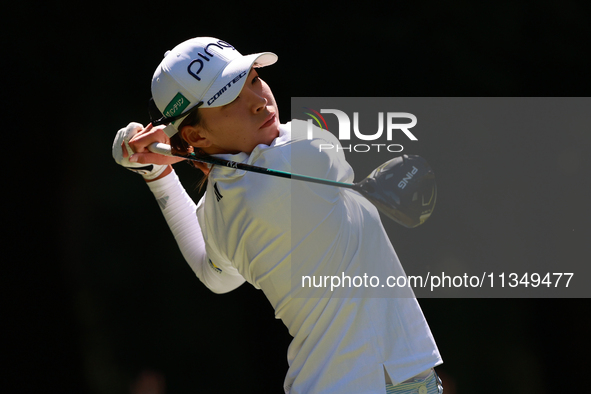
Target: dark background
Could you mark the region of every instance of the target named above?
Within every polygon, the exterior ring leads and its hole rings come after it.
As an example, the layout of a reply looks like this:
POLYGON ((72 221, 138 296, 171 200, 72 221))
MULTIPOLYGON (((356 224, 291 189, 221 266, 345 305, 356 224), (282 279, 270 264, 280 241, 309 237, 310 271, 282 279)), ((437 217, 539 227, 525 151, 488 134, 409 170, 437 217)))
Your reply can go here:
MULTIPOLYGON (((5 196, 5 272, 3 374, 6 386, 17 385, 13 392, 128 393, 143 372, 166 382, 166 393, 221 392, 282 392, 289 336, 262 294, 247 285, 227 295, 213 295, 198 282, 181 256, 151 194, 140 178, 114 164, 110 151, 115 132, 132 120, 146 123, 151 75, 167 49, 188 38, 205 34, 227 40, 244 54, 269 50, 279 54, 279 64, 262 71, 277 97, 282 122, 288 121, 291 96, 374 96, 423 97, 588 96, 590 90, 588 48, 590 6, 581 2, 484 2, 474 5, 467 2, 376 5, 368 2, 326 7, 306 2, 288 5, 263 3, 225 4, 197 3, 90 5, 49 2, 42 5, 14 5, 4 31, 5 135, 16 155, 4 167, 12 170, 5 196)), ((525 260, 542 244, 557 259, 588 261, 589 129, 559 129, 556 135, 526 134, 490 150, 483 144, 452 144, 459 154, 466 154, 485 179, 497 180, 494 163, 498 152, 505 160, 526 155, 535 163, 558 161, 557 152, 567 151, 568 170, 558 173, 565 182, 559 187, 544 186, 544 176, 536 175, 536 194, 521 189, 517 177, 508 191, 480 180, 445 196, 419 237, 401 228, 394 243, 403 263, 415 256, 478 258, 492 248, 512 253, 517 244, 525 260), (511 230, 511 245, 490 241, 511 230)), ((590 304, 587 299, 420 299, 446 364, 439 368, 448 393, 553 393, 586 390, 584 357, 589 354, 590 304)), ((448 151, 431 148, 428 159, 442 173, 462 170, 448 151)), ((192 193, 197 181, 188 165, 177 168, 192 193)))

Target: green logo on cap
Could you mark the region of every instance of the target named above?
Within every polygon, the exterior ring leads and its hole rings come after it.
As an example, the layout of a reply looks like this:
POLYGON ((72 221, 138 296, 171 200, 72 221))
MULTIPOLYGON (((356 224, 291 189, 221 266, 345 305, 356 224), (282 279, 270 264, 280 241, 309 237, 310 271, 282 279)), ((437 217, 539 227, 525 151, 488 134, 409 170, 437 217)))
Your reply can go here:
POLYGON ((179 92, 169 103, 166 107, 163 114, 166 117, 172 117, 176 115, 181 114, 184 109, 190 104, 190 101, 188 100, 179 92))

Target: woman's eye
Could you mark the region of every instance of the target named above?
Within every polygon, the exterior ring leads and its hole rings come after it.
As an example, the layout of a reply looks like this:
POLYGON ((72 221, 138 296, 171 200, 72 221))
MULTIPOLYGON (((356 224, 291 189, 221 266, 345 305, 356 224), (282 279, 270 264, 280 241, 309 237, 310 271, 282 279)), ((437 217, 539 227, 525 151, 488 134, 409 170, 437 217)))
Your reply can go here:
POLYGON ((253 84, 257 82, 257 81, 261 79, 260 78, 258 75, 254 77, 252 81, 253 84))

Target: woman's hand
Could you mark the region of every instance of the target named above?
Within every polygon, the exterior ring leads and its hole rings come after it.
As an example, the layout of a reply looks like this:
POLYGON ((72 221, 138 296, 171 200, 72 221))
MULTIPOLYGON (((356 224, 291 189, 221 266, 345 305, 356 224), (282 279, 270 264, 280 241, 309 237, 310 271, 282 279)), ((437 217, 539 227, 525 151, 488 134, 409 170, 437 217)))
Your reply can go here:
POLYGON ((155 127, 150 123, 147 127, 135 133, 128 143, 133 152, 130 156, 123 140, 121 146, 123 153, 123 157, 128 159, 131 163, 168 165, 176 163, 185 160, 182 158, 162 155, 148 151, 148 147, 153 143, 158 142, 168 144, 170 144, 170 140, 163 130, 165 126, 159 126, 155 127))
POLYGON ((163 177, 172 172, 171 164, 184 160, 183 159, 156 154, 148 151, 147 147, 154 142, 170 142, 162 127, 154 128, 151 124, 145 128, 139 123, 132 122, 117 132, 112 149, 112 153, 115 160, 118 164, 134 172, 141 174, 147 182, 154 181, 163 177))
MULTIPOLYGON (((162 155, 151 152, 148 150, 148 146, 155 142, 160 142, 170 145, 170 138, 165 134, 163 130, 166 126, 161 126, 153 127, 151 122, 146 128, 138 132, 129 142, 130 148, 135 152, 129 159, 130 162, 141 163, 166 164, 173 164, 187 159, 182 158, 162 155)), ((193 162, 194 166, 203 172, 205 176, 209 176, 210 168, 208 164, 200 162, 193 162)), ((154 180, 159 179, 167 175, 172 170, 170 169, 154 180)), ((127 157, 125 147, 123 147, 124 157, 127 157)))

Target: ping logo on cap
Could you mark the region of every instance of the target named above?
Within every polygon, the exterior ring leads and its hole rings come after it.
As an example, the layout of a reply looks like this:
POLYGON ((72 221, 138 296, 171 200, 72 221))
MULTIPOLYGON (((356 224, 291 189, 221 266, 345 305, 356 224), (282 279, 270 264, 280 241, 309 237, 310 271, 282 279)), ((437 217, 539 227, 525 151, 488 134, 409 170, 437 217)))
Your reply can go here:
POLYGON ((204 67, 204 61, 208 62, 214 57, 214 53, 209 51, 209 47, 212 46, 216 47, 222 50, 225 48, 229 48, 235 50, 233 46, 226 42, 218 39, 217 43, 211 43, 207 45, 204 49, 205 54, 198 52, 197 55, 201 58, 197 58, 192 61, 187 68, 188 73, 199 81, 202 81, 198 74, 201 72, 204 67), (199 66, 195 66, 196 63, 199 66))
POLYGON ((163 115, 168 118, 175 116, 177 113, 181 113, 191 102, 185 98, 179 91, 164 109, 163 115))

